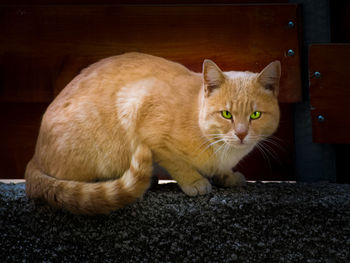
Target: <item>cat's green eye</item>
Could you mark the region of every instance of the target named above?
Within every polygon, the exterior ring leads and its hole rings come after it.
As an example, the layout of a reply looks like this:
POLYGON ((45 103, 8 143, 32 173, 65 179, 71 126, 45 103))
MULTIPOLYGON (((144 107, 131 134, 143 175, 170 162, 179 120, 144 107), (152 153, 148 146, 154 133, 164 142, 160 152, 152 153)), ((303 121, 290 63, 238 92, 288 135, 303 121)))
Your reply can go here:
POLYGON ((221 112, 222 116, 226 119, 231 119, 232 118, 232 114, 228 111, 225 111, 225 110, 221 112))
POLYGON ((260 118, 262 113, 260 111, 256 111, 254 112, 250 115, 250 119, 253 120, 259 119, 260 118))

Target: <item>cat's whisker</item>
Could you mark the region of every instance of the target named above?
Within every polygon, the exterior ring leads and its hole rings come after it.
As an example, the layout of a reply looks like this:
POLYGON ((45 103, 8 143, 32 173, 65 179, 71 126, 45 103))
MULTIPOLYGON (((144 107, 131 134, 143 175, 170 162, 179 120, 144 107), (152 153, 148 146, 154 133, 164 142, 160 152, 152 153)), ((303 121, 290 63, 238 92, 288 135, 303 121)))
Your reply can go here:
POLYGON ((216 150, 213 154, 212 156, 217 156, 217 154, 222 148, 223 147, 227 144, 225 142, 217 149, 216 150))
MULTIPOLYGON (((203 137, 204 142, 201 143, 196 150, 197 151, 199 149, 203 146, 210 143, 212 141, 208 139, 209 138, 203 137)), ((217 138, 213 138, 211 139, 215 139, 217 138)))
POLYGON ((265 160, 269 167, 269 169, 271 169, 271 165, 268 154, 267 155, 266 150, 260 143, 260 141, 257 145, 256 143, 256 147, 262 155, 264 160, 265 160))
POLYGON ((286 152, 285 146, 286 146, 285 142, 281 139, 275 136, 259 135, 250 135, 250 139, 255 140, 259 142, 264 142, 274 146, 280 150, 281 150, 284 152, 286 152), (279 144, 282 143, 283 143, 283 145, 279 144))
POLYGON ((206 140, 198 147, 200 148, 204 145, 209 144, 214 140, 222 138, 218 136, 216 137, 214 137, 209 139, 205 138, 204 140, 206 140))
POLYGON ((228 152, 230 148, 230 145, 226 143, 224 149, 225 156, 226 155, 228 155, 228 152))
POLYGON ((265 140, 261 142, 265 145, 267 145, 267 147, 269 147, 275 152, 276 150, 274 149, 276 149, 283 152, 284 153, 286 153, 287 152, 285 148, 283 147, 282 146, 282 145, 276 143, 276 142, 268 140, 265 140))
POLYGON ((218 140, 214 140, 216 141, 212 142, 205 147, 198 155, 199 156, 208 149, 213 146, 221 142, 224 142, 224 139, 220 139, 218 140))
POLYGON ((287 146, 286 141, 285 141, 278 137, 273 135, 267 136, 269 135, 261 135, 262 140, 268 141, 275 144, 275 145, 280 147, 281 146, 287 146))
POLYGON ((270 159, 269 157, 273 158, 276 161, 280 164, 281 164, 281 162, 279 158, 278 159, 278 154, 271 146, 266 143, 266 141, 261 141, 257 144, 257 148, 262 152, 264 152, 264 159, 268 161, 267 162, 271 170, 271 164, 270 159))
POLYGON ((216 136, 209 139, 206 139, 206 142, 203 144, 209 143, 209 144, 213 142, 214 139, 214 142, 218 140, 216 139, 222 139, 222 137, 220 136, 216 136))
POLYGON ((278 137, 274 135, 269 135, 271 136, 267 136, 265 137, 270 138, 276 141, 283 143, 285 143, 285 141, 278 137))
POLYGON ((287 148, 286 150, 287 145, 284 141, 275 136, 267 136, 263 141, 264 144, 270 144, 268 145, 272 148, 276 148, 281 151, 285 154, 287 154, 287 148), (281 144, 282 143, 284 144, 281 144))
POLYGON ((199 146, 193 151, 196 152, 197 152, 198 158, 208 147, 208 145, 212 142, 208 140, 209 141, 206 141, 199 146), (203 148, 204 146, 204 150, 203 148))
POLYGON ((267 141, 262 141, 262 144, 273 159, 279 163, 281 166, 282 162, 281 159, 278 154, 272 146, 267 143, 265 142, 267 141))
POLYGON ((199 153, 199 154, 203 153, 206 150, 211 146, 216 143, 217 143, 217 140, 215 139, 220 139, 225 135, 221 134, 210 134, 206 136, 210 138, 211 139, 203 138, 205 141, 199 146, 198 147, 195 151, 197 151, 201 149, 203 147, 205 147, 206 148, 199 153), (214 139, 214 143, 213 141, 214 139))
POLYGON ((216 144, 220 142, 224 142, 224 139, 219 139, 221 140, 217 140, 208 145, 208 147, 206 148, 208 148, 215 145, 216 144))
POLYGON ((265 148, 266 149, 267 149, 272 157, 277 160, 278 153, 277 155, 276 151, 272 148, 274 147, 272 147, 267 143, 265 142, 267 141, 262 141, 261 143, 265 148))
POLYGON ((233 143, 236 141, 232 138, 226 138, 226 141, 228 144, 233 143))
POLYGON ((209 137, 212 136, 225 136, 225 134, 217 133, 219 134, 211 134, 205 135, 209 137))
POLYGON ((266 138, 265 141, 267 141, 276 146, 283 148, 287 146, 287 143, 285 141, 279 140, 275 140, 277 139, 272 137, 270 138, 266 138))

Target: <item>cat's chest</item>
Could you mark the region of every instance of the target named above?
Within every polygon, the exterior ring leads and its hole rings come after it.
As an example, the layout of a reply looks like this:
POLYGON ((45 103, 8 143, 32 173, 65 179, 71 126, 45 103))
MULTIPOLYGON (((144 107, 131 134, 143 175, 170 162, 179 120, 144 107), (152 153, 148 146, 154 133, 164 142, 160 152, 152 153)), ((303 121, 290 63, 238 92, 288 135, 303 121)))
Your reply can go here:
POLYGON ((207 162, 204 166, 205 168, 203 172, 207 175, 210 176, 220 173, 221 174, 229 173, 231 172, 233 167, 237 165, 241 159, 245 156, 251 151, 253 147, 248 147, 250 148, 238 149, 231 149, 219 151, 215 152, 215 149, 214 153, 207 162))

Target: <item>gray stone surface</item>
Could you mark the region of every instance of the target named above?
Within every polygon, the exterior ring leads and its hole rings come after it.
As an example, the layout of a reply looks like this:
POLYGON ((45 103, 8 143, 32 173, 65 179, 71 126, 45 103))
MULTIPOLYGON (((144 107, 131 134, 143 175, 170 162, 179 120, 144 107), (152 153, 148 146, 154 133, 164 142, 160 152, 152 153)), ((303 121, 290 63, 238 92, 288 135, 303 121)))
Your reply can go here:
POLYGON ((295 184, 279 183, 248 183, 246 187, 230 189, 213 188, 213 192, 205 196, 191 198, 183 194, 175 183, 156 186, 147 192, 142 200, 107 216, 83 216, 53 209, 45 204, 33 202, 24 196, 24 184, 12 185, 0 184, 0 262, 350 262, 350 185, 341 185, 324 183, 314 184, 299 183, 295 184))

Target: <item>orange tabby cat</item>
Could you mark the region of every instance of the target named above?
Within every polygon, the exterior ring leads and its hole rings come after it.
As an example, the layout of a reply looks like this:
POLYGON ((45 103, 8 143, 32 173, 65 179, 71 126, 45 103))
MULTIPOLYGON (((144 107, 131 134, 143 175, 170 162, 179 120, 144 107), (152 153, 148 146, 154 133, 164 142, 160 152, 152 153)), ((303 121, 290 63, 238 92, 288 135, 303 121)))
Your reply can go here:
POLYGON ((178 183, 186 194, 192 196, 210 193, 211 185, 207 178, 212 178, 215 183, 226 187, 244 184, 246 180, 242 174, 232 172, 232 168, 261 140, 272 134, 277 128, 280 116, 277 98, 281 68, 278 61, 272 62, 261 73, 241 72, 223 72, 210 60, 204 60, 202 74, 193 72, 181 65, 161 58, 139 53, 128 53, 123 55, 107 58, 90 66, 70 82, 51 104, 44 114, 34 156, 27 166, 26 173, 26 192, 29 197, 44 199, 52 205, 66 209, 76 213, 106 213, 122 207, 142 196, 149 186, 152 173, 152 161, 164 167, 178 183))

